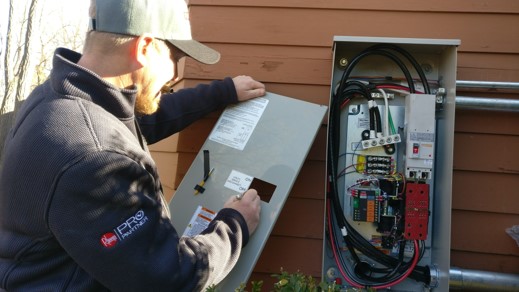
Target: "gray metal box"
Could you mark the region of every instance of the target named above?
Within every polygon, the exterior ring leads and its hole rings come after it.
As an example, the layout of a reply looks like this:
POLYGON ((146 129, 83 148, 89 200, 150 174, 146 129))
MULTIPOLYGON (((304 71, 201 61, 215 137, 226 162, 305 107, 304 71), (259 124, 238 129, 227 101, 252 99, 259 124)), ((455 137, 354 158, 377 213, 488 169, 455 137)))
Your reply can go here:
MULTIPOLYGON (((435 138, 434 152, 429 154, 432 159, 431 170, 420 165, 426 174, 423 179, 429 188, 429 209, 428 236, 424 241, 425 247, 423 256, 418 264, 430 267, 431 271, 430 285, 425 285, 409 278, 389 287, 393 291, 425 291, 431 288, 435 291, 448 291, 449 286, 451 214, 452 173, 453 157, 457 46, 461 44, 459 40, 441 39, 389 38, 335 36, 333 45, 332 74, 330 97, 332 97, 339 88, 345 69, 354 62, 355 66, 350 75, 365 83, 376 78, 393 82, 406 80, 400 65, 386 56, 376 54, 357 59, 360 53, 376 44, 387 44, 396 45, 410 53, 418 62, 432 86, 432 94, 436 95, 437 109, 435 115, 436 124, 431 127, 424 126, 418 119, 418 124, 426 128, 433 128, 435 138)), ((365 216, 365 210, 377 208, 374 213, 378 216, 385 211, 378 204, 351 194, 351 189, 370 195, 376 193, 377 187, 368 188, 358 187, 358 191, 353 185, 360 180, 359 169, 352 170, 351 166, 358 162, 359 153, 367 157, 387 156, 400 164, 394 167, 404 173, 405 157, 411 151, 397 145, 394 154, 388 155, 379 147, 370 148, 369 143, 363 143, 361 139, 362 132, 368 127, 369 107, 362 101, 351 99, 340 112, 340 141, 337 142, 339 149, 337 185, 345 218, 368 240, 373 240, 377 234, 377 226, 369 220, 379 217, 365 216)), ((328 223, 326 216, 329 208, 325 206, 325 230, 323 244, 323 279, 328 281, 339 280, 344 287, 351 287, 344 278, 338 263, 332 251, 332 244, 327 227, 328 223)), ((406 140, 405 134, 406 98, 404 94, 395 93, 387 98, 396 131, 390 138, 400 138, 403 144, 406 140)), ((371 94, 378 104, 385 104, 379 93, 371 94)), ((402 57, 404 66, 414 71, 411 63, 402 57)), ((353 260, 346 260, 345 266, 352 265, 353 260)), ((415 108, 414 118, 421 119, 415 108)), ((374 146, 379 141, 372 138, 374 146)), ((388 114, 382 113, 382 120, 388 114)), ((334 110, 330 102, 330 111, 334 110)), ((417 91, 424 90, 418 86, 417 91)), ((416 167, 415 161, 410 165, 416 167)), ((345 243, 338 240, 339 245, 345 243)), ((346 251, 344 256, 349 259, 346 251)), ((369 264, 376 265, 368 260, 369 264)))

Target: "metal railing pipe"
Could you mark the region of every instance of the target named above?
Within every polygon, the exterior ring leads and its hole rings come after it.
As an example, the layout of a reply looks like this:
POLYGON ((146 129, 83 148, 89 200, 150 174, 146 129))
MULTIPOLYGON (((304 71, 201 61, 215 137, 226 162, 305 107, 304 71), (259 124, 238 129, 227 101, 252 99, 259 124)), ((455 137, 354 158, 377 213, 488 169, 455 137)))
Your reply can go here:
POLYGON ((456 108, 461 109, 484 110, 502 111, 511 112, 519 112, 519 100, 513 99, 490 98, 480 97, 476 97, 456 96, 455 102, 456 104, 456 108))
POLYGON ((476 88, 497 89, 514 89, 519 90, 519 82, 501 82, 479 81, 473 81, 461 80, 457 80, 456 83, 456 87, 471 88, 476 88))
POLYGON ((488 291, 496 292, 499 291, 519 291, 519 275, 473 270, 451 267, 449 273, 449 288, 452 290, 488 291))

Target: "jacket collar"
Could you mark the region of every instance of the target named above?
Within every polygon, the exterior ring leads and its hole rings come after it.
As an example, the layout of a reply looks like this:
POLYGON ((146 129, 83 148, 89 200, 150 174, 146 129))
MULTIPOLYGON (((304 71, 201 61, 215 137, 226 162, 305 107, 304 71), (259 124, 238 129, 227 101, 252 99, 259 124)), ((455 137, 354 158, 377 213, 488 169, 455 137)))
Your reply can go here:
POLYGON ((53 90, 64 96, 69 96, 79 98, 93 102, 120 119, 128 119, 134 117, 134 108, 137 92, 136 88, 128 89, 124 89, 118 88, 102 79, 99 75, 90 70, 76 64, 81 57, 81 54, 65 48, 58 48, 55 52, 53 60, 53 72, 50 76, 53 90))

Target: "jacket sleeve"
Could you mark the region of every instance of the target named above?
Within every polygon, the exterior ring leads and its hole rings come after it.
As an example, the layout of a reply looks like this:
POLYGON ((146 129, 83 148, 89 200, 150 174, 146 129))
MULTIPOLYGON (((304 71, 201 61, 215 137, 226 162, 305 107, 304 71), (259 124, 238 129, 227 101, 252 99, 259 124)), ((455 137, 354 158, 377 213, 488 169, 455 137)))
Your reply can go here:
POLYGON ((180 131, 200 118, 213 111, 220 109, 229 104, 238 102, 236 90, 232 79, 228 77, 223 80, 218 80, 214 81, 209 84, 201 84, 193 88, 182 89, 175 93, 162 95, 158 111, 151 115, 140 116, 138 119, 141 130, 148 144, 153 144, 171 135, 180 131))
POLYGON ((54 194, 49 202, 47 215, 49 228, 64 249, 79 266, 112 291, 203 291, 209 285, 216 284, 226 276, 237 262, 241 249, 248 239, 249 234, 245 220, 240 213, 233 209, 222 209, 205 232, 192 238, 179 237, 167 214, 161 192, 157 188, 153 177, 143 165, 124 155, 108 151, 101 151, 92 154, 69 166, 62 174, 55 185, 54 194))

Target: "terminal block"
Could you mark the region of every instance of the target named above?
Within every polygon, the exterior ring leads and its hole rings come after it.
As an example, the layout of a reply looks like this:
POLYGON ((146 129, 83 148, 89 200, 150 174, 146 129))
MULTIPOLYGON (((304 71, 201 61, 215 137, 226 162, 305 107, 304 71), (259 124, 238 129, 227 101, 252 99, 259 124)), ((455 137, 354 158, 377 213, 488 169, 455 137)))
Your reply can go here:
POLYGON ((390 174, 394 172, 394 168, 393 159, 389 156, 383 156, 368 155, 364 156, 359 156, 357 160, 357 170, 362 173, 367 174, 379 174, 383 175, 390 174))
POLYGON ((381 137, 364 140, 361 143, 363 149, 369 149, 369 148, 399 143, 401 142, 400 136, 399 134, 396 134, 392 135, 381 137))

